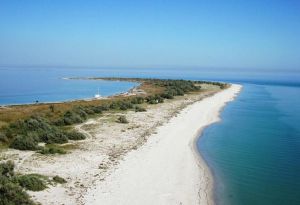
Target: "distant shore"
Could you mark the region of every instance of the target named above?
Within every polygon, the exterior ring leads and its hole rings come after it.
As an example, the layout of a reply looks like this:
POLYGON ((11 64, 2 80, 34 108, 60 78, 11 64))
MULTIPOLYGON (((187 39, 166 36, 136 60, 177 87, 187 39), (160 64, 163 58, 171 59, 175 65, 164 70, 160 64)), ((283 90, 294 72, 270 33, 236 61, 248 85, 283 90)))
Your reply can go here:
POLYGON ((139 149, 131 152, 127 155, 114 172, 103 181, 99 181, 92 187, 88 189, 87 193, 84 197, 84 204, 171 204, 213 204, 212 189, 213 180, 210 171, 201 157, 195 145, 195 141, 206 126, 219 120, 219 113, 226 103, 233 100, 242 87, 238 85, 232 85, 231 87, 203 100, 196 102, 182 110, 177 116, 172 118, 169 122, 158 128, 156 133, 151 136, 146 144, 139 149))

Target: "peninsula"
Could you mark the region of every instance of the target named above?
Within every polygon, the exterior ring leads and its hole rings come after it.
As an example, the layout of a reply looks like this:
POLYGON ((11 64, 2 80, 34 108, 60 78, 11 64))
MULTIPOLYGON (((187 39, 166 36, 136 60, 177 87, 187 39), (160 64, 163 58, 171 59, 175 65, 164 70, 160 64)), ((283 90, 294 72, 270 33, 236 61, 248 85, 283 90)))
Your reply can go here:
MULTIPOLYGON (((0 109, 1 170, 9 168, 10 174, 2 172, 1 186, 10 188, 4 200, 21 200, 14 203, 35 204, 181 204, 213 204, 212 197, 212 177, 207 167, 195 147, 195 141, 199 136, 203 128, 219 120, 219 113, 226 103, 234 99, 242 86, 212 82, 177 80, 105 78, 105 80, 122 80, 139 82, 140 86, 132 89, 128 92, 105 99, 84 100, 60 103, 50 103, 29 105, 5 106, 0 109), (13 198, 13 194, 19 196, 13 198)), ((100 80, 104 78, 89 78, 93 80, 100 80)))

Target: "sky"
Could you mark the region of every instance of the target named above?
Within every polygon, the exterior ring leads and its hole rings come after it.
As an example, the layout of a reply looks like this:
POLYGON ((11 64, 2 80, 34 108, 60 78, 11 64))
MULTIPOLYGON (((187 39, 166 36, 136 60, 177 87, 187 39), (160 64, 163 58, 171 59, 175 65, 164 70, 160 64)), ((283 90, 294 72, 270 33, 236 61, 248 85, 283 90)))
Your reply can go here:
POLYGON ((253 0, 249 1, 229 0, 218 1, 214 0, 171 0, 167 1, 151 0, 109 0, 105 1, 47 0, 0 0, 0 66, 66 66, 133 67, 193 67, 250 69, 275 70, 295 70, 300 72, 300 1, 284 0, 253 0))

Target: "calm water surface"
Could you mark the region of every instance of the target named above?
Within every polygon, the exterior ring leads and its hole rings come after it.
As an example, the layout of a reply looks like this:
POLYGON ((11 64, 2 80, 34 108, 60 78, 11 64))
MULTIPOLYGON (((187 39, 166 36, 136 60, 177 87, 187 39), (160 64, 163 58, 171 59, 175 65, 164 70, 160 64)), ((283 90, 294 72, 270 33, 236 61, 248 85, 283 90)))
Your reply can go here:
POLYGON ((69 77, 84 76, 82 77, 94 76, 92 72, 85 72, 81 70, 45 69, 32 69, 28 68, 24 69, 11 69, 0 68, 0 74, 1 78, 0 83, 0 105, 11 104, 33 103, 37 100, 40 102, 52 102, 72 100, 78 99, 91 98, 99 92, 102 96, 108 96, 128 91, 131 88, 137 85, 137 83, 120 81, 87 80, 65 80, 64 77, 69 77))
POLYGON ((228 104, 222 113, 222 121, 207 128, 198 142, 199 150, 211 168, 216 180, 215 193, 216 202, 220 205, 293 205, 300 204, 300 91, 300 78, 299 73, 289 74, 285 72, 280 73, 232 72, 222 72, 209 69, 205 70, 193 69, 99 69, 86 68, 82 69, 46 68, 14 68, 0 67, 0 104, 23 103, 30 103, 36 100, 43 101, 58 101, 93 97, 99 88, 102 95, 110 95, 126 91, 137 84, 127 82, 95 81, 78 81, 62 80, 63 77, 87 77, 91 76, 114 77, 175 78, 179 79, 224 81, 241 83, 245 86, 236 100, 228 104))
POLYGON ((248 84, 244 84, 244 88, 236 100, 228 104, 222 114, 222 121, 207 128, 198 142, 198 146, 201 153, 211 168, 216 179, 215 194, 217 204, 224 205, 300 205, 300 128, 299 124, 300 120, 300 87, 278 86, 248 84))

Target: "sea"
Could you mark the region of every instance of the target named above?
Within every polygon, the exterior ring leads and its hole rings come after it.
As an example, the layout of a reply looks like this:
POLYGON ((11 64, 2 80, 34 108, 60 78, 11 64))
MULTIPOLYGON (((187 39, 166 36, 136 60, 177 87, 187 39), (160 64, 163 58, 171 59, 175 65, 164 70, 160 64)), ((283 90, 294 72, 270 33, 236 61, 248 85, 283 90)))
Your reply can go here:
POLYGON ((99 91, 101 95, 106 96, 124 92, 138 84, 127 82, 77 80, 65 80, 66 77, 133 77, 175 79, 206 80, 238 83, 244 86, 235 100, 227 104, 220 114, 221 121, 211 125, 204 130, 197 142, 199 153, 204 159, 209 167, 214 177, 214 198, 217 205, 300 205, 300 74, 296 71, 262 71, 252 70, 244 71, 236 70, 203 68, 92 68, 48 67, 9 67, 1 66, 0 71, 0 105, 27 103, 40 102, 51 102, 90 98, 99 91))

